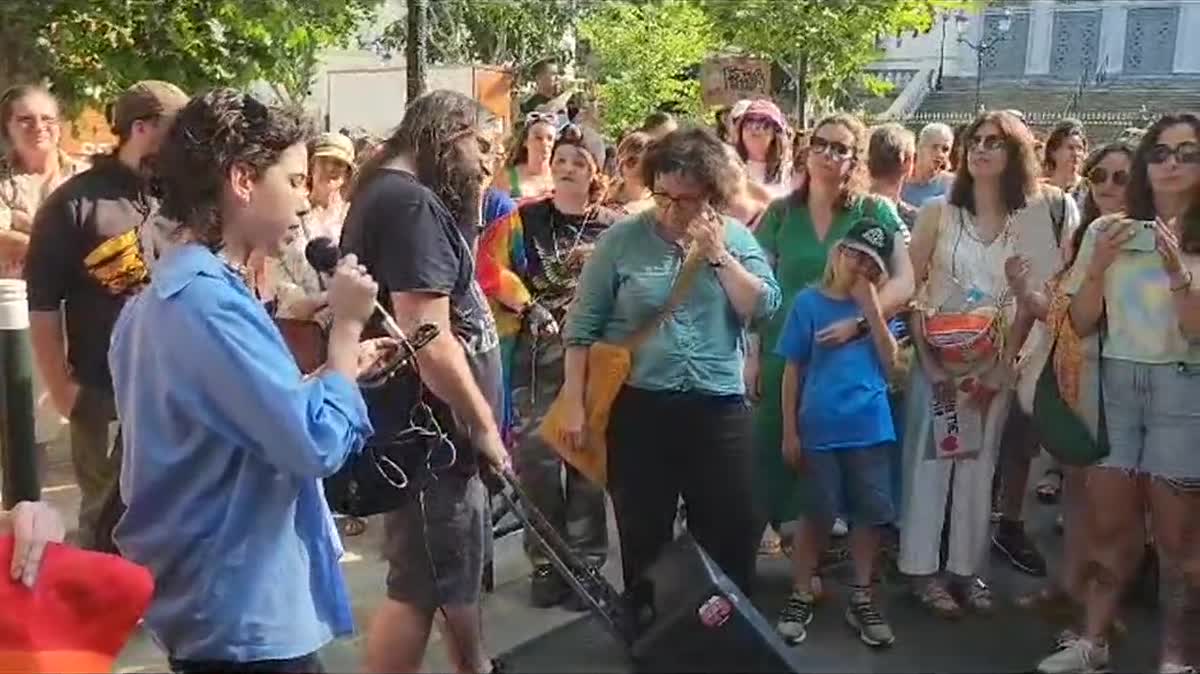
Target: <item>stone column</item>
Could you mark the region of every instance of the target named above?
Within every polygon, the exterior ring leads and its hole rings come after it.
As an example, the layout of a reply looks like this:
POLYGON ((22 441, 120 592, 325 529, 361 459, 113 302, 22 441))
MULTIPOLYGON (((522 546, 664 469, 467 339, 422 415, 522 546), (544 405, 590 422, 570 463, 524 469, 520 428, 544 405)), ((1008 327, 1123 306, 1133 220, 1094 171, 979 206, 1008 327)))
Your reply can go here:
POLYGON ((1030 13, 1030 22, 1026 60, 1025 74, 1030 76, 1043 75, 1049 74, 1054 36, 1054 2, 1050 0, 1036 0, 1031 4, 1030 13))
POLYGON ((1098 65, 1104 68, 1105 73, 1118 74, 1123 70, 1124 55, 1128 14, 1128 5, 1122 2, 1100 2, 1102 9, 1098 54, 1098 65))
POLYGON ((1200 33, 1200 5, 1192 2, 1179 2, 1178 24, 1173 69, 1174 73, 1200 73, 1200 42, 1194 38, 1200 33))

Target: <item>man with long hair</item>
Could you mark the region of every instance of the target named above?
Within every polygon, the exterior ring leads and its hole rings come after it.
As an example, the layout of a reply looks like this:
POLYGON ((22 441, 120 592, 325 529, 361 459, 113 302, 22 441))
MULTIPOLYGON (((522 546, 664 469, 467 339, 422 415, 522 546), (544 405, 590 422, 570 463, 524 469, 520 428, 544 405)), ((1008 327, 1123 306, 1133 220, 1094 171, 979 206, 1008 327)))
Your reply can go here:
MULTIPOLYGON (((409 497, 404 505, 385 516, 388 599, 376 614, 367 639, 366 669, 377 672, 419 671, 435 614, 442 613, 450 658, 457 672, 485 673, 493 670, 482 645, 479 603, 486 536, 490 535, 485 489, 478 475, 480 460, 507 471, 510 462, 499 432, 503 393, 497 331, 485 298, 475 278, 471 241, 479 225, 483 191, 493 164, 493 143, 485 129, 494 117, 474 100, 454 92, 436 91, 412 101, 400 126, 371 161, 363 166, 343 232, 343 247, 360 258, 381 285, 379 299, 406 333, 430 322, 440 329, 436 338, 416 354, 423 397, 457 449, 453 464, 443 468, 421 467, 422 475, 410 475, 409 497)), ((399 381, 367 397, 378 434, 384 435, 408 428, 408 414, 397 411, 413 408, 412 388, 399 381)))

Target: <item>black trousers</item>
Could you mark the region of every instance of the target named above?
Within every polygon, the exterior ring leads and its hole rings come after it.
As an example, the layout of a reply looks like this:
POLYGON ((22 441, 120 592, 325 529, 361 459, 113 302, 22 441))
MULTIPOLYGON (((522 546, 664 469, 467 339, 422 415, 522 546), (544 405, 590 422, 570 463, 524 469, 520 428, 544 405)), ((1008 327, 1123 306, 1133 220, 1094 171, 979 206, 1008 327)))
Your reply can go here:
POLYGON ((185 661, 170 659, 169 664, 173 673, 181 674, 323 674, 325 671, 317 654, 313 653, 306 656, 283 660, 256 661, 243 663, 220 661, 185 661))
POLYGON ((678 500, 682 495, 687 511, 687 529, 726 574, 749 596, 761 531, 756 528, 759 509, 753 491, 753 458, 750 408, 742 396, 714 396, 697 393, 655 392, 626 387, 614 403, 607 435, 609 488, 619 531, 624 580, 627 588, 654 562, 666 544, 672 540, 678 500))

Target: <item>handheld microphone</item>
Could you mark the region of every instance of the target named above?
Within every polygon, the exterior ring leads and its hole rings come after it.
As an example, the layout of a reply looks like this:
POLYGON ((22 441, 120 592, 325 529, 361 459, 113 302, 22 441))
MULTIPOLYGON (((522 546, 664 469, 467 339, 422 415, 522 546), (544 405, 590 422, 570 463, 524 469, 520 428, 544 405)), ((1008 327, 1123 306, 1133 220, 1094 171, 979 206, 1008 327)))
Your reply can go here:
MULTIPOLYGON (((341 256, 340 250, 330 237, 318 237, 309 241, 305 249, 305 257, 308 262, 320 275, 333 275, 341 256)), ((374 305, 376 314, 380 319, 384 331, 391 337, 402 342, 407 342, 408 338, 386 309, 376 299, 374 305)))

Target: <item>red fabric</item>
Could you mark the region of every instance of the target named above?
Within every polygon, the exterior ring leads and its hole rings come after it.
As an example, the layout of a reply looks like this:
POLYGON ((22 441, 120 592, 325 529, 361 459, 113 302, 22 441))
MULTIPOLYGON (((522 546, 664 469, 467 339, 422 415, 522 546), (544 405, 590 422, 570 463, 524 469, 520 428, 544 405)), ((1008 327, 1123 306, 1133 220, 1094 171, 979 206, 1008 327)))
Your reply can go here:
POLYGON ((12 536, 0 537, 0 557, 2 577, 0 583, 0 672, 23 652, 34 656, 29 662, 50 662, 53 654, 73 653, 93 661, 103 657, 113 662, 132 633, 153 595, 153 580, 148 570, 114 555, 86 551, 59 544, 47 546, 34 588, 30 589, 11 579, 9 571, 14 543, 12 536), (47 654, 46 658, 37 657, 39 653, 47 654))

